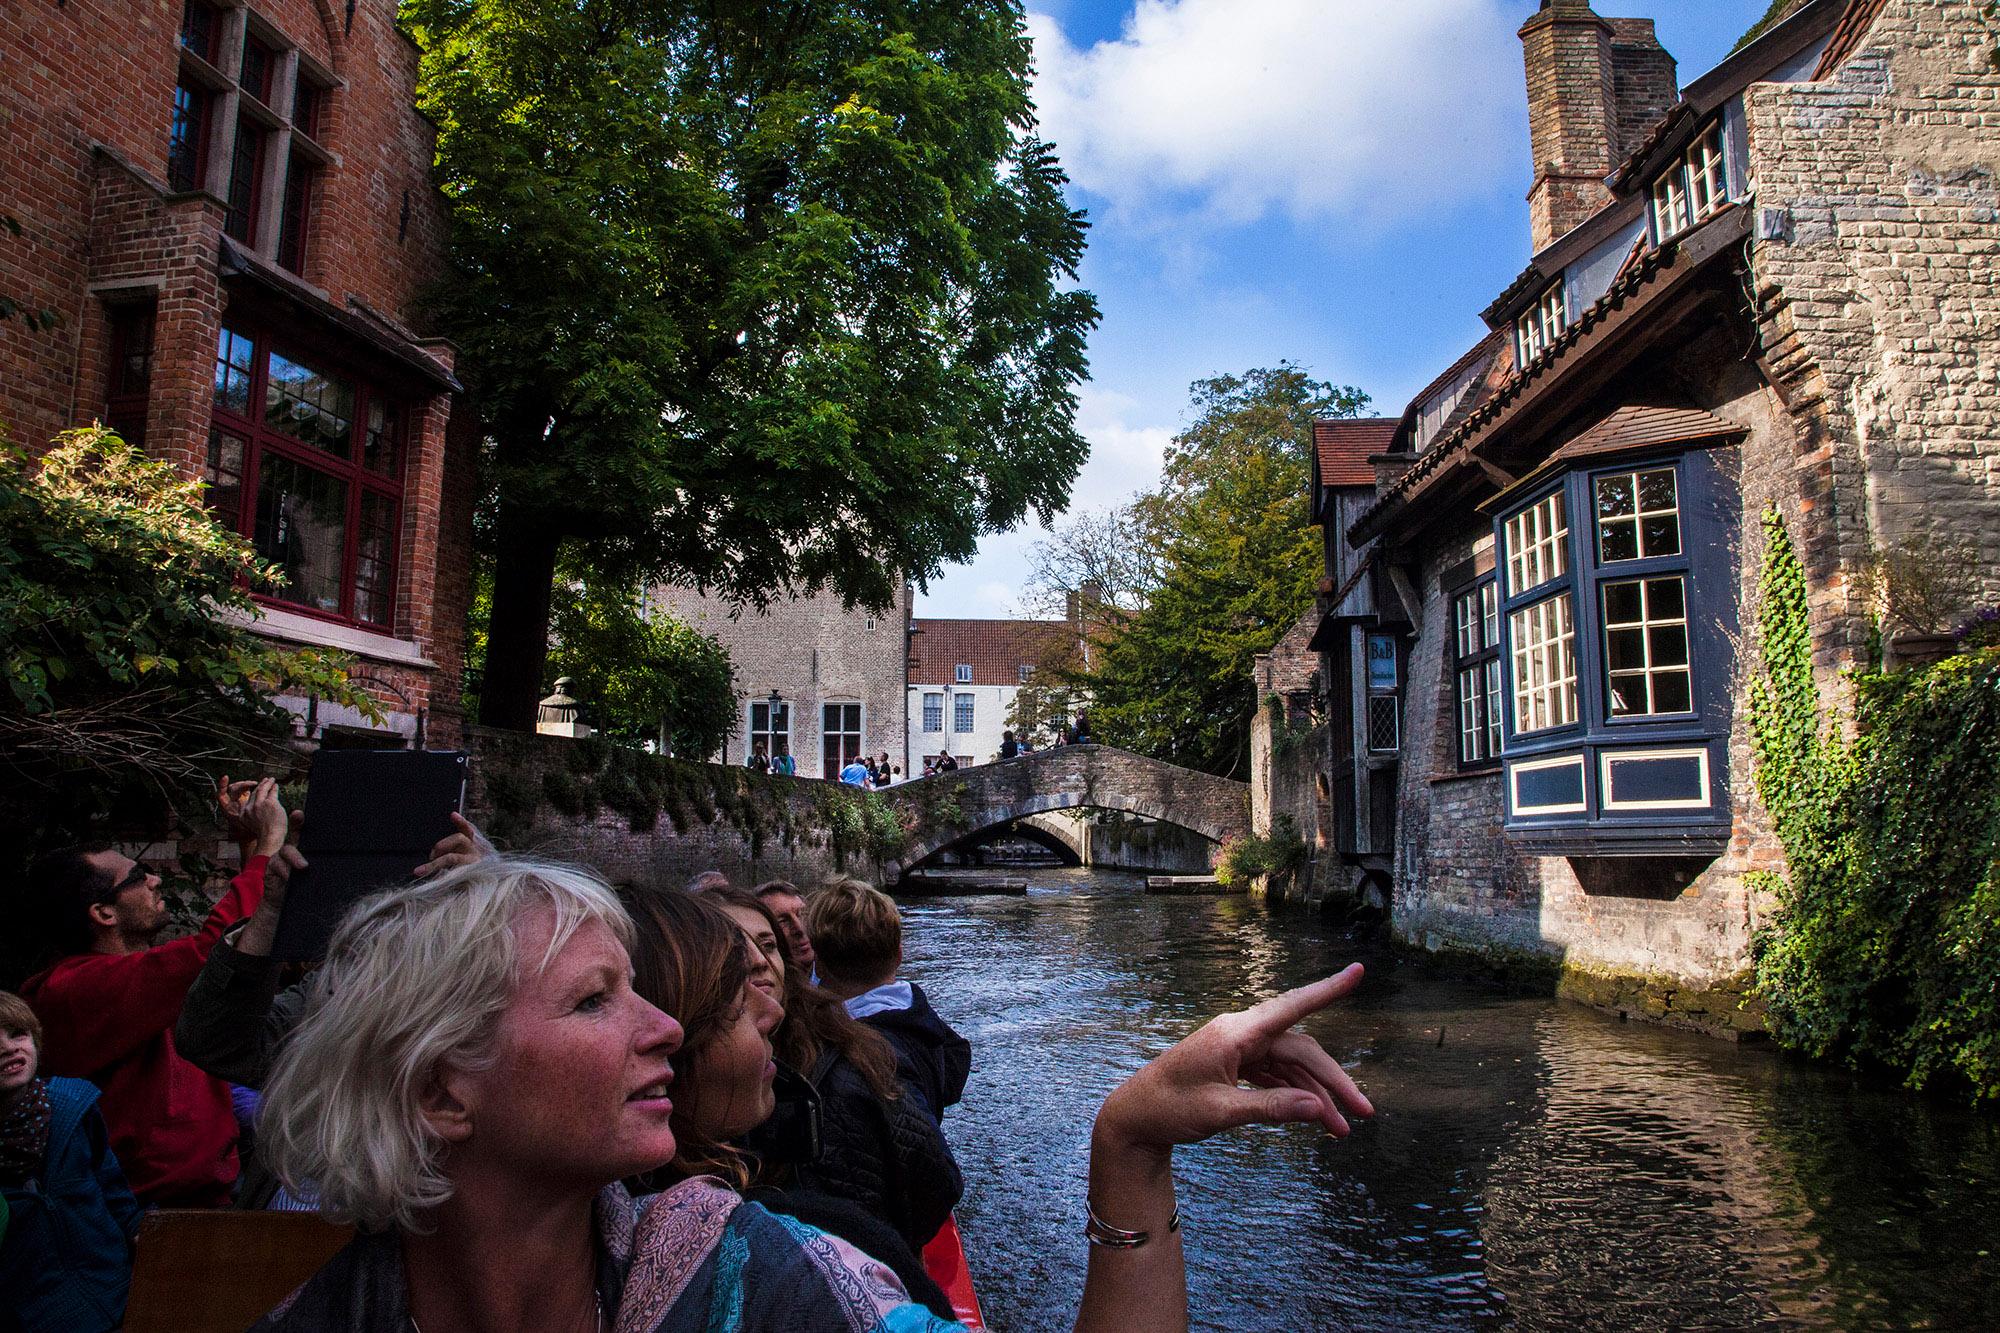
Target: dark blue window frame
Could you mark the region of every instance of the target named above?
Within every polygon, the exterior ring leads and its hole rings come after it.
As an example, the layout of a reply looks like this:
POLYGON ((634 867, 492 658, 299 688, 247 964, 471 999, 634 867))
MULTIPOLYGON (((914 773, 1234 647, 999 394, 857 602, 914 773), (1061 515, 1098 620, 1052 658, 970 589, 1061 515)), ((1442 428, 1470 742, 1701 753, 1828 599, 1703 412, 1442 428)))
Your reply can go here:
POLYGON ((1530 843, 1542 832, 1577 847, 1577 838, 1603 837, 1608 848, 1631 838, 1726 835, 1731 817, 1727 766, 1739 578, 1736 556, 1739 502, 1728 449, 1696 449, 1584 461, 1496 512, 1494 526, 1501 599, 1506 828, 1530 843), (1606 584, 1674 576, 1684 581, 1692 709, 1680 714, 1611 717, 1606 660, 1603 591, 1606 584), (1564 592, 1570 594, 1577 677, 1577 718, 1565 725, 1522 733, 1516 716, 1514 614, 1564 592), (1674 469, 1680 530, 1680 553, 1604 563, 1599 557, 1596 479, 1663 468, 1674 469), (1688 771, 1705 761, 1708 781, 1703 806, 1616 809, 1603 789, 1604 756, 1653 757, 1660 770, 1688 771), (1513 587, 1507 522, 1561 491, 1567 515, 1564 574, 1526 589, 1513 587), (1551 803, 1583 807, 1538 814, 1515 814, 1516 765, 1531 764, 1517 781, 1538 786, 1551 803), (1581 761, 1580 783, 1568 760, 1581 761))

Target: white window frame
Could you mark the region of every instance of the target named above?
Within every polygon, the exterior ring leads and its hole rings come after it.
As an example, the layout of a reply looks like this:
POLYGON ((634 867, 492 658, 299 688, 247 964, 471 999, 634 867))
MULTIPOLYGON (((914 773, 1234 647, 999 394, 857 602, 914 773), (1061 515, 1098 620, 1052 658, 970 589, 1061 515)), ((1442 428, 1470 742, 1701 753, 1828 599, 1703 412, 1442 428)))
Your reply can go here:
POLYGON ((1508 643, 1513 670, 1514 735, 1522 736, 1572 725, 1579 720, 1575 639, 1574 591, 1565 589, 1510 614, 1508 643))
POLYGON ((1600 567, 1640 560, 1678 557, 1685 554, 1685 526, 1680 513, 1678 470, 1673 464, 1595 475, 1590 484, 1596 531, 1597 556, 1600 567), (1671 516, 1675 521, 1675 547, 1671 550, 1647 550, 1645 544, 1645 520, 1671 516), (1606 483, 1629 482, 1634 512, 1629 514, 1608 516, 1603 512, 1604 490, 1606 483), (1673 502, 1665 508, 1645 508, 1642 478, 1665 475, 1673 489, 1673 502), (1605 553, 1605 529, 1613 526, 1631 526, 1635 555, 1613 559, 1605 553))
POLYGON ((1691 628, 1688 618, 1688 580, 1684 574, 1676 572, 1628 579, 1608 579, 1600 582, 1601 648, 1607 720, 1618 721, 1643 720, 1683 716, 1695 711, 1691 628), (1610 639, 1613 632, 1638 632, 1643 649, 1642 669, 1613 671, 1610 639), (1612 621, 1609 606, 1611 589, 1636 585, 1640 592, 1639 620, 1612 621), (1657 707, 1657 679, 1677 675, 1685 679, 1688 708, 1665 711, 1657 707), (1613 711, 1617 678, 1638 678, 1644 682, 1644 707, 1633 711, 1613 711), (1678 629, 1680 636, 1682 662, 1656 665, 1654 661, 1654 631, 1678 629), (1653 618, 1653 584, 1678 584, 1681 616, 1653 618))
POLYGON ((1034 665, 1025 663, 1019 665, 1019 682, 1024 685, 1029 683, 1035 671, 1034 665))
POLYGON ((1656 243, 1662 243, 1721 211, 1729 203, 1727 166, 1722 123, 1718 120, 1707 127, 1654 181, 1651 190, 1651 212, 1656 243))
POLYGON ((973 670, 970 664, 960 663, 955 665, 954 678, 954 684, 970 684, 973 680, 973 670))
POLYGON ((1568 522, 1564 490, 1559 489, 1507 520, 1505 530, 1508 564, 1509 596, 1518 596, 1568 573, 1567 554, 1568 522))
POLYGON ((1524 367, 1539 358, 1568 328, 1566 289, 1564 282, 1558 280, 1545 291, 1535 304, 1518 318, 1516 324, 1517 364, 1524 367))
POLYGON ((792 701, 781 699, 774 707, 768 698, 750 700, 747 716, 745 759, 755 754, 758 739, 764 740, 767 759, 775 760, 780 752, 777 747, 778 742, 784 742, 786 754, 790 752, 791 734, 792 701), (783 710, 785 725, 781 728, 774 725, 771 712, 783 710), (766 710, 766 727, 759 729, 756 724, 757 712, 760 708, 766 710))
POLYGON ((944 695, 940 692, 924 692, 921 701, 922 731, 927 734, 943 734, 943 703, 944 695))
POLYGON ((954 735, 972 734, 976 729, 976 696, 969 692, 960 692, 953 696, 953 711, 952 726, 954 735))

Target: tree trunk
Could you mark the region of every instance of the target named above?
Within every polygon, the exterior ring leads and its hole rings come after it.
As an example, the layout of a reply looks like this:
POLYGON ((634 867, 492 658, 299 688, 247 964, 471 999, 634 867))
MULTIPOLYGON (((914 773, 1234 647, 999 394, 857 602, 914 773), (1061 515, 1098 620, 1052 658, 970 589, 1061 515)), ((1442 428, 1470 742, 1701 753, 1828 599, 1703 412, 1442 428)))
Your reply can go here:
POLYGON ((480 700, 480 722, 487 726, 524 731, 534 730, 537 706, 548 684, 543 677, 547 662, 552 589, 559 539, 552 531, 523 531, 503 521, 497 544, 486 662, 480 700))

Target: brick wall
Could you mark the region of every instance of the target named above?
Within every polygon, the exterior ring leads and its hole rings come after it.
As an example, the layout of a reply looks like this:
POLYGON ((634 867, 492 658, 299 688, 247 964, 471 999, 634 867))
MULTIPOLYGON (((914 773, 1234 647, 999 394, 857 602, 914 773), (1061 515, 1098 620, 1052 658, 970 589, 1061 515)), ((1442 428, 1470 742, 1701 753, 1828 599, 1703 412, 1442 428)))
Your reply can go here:
MULTIPOLYGON (((37 450, 64 428, 107 416, 113 315, 133 303, 154 307, 151 384, 143 421, 146 449, 195 473, 206 461, 217 333, 238 302, 260 302, 265 319, 316 352, 368 363, 372 343, 335 330, 332 318, 358 319, 450 370, 451 349, 422 341, 413 325, 416 296, 441 270, 445 212, 429 181, 435 132, 412 105, 419 52, 394 26, 394 0, 360 0, 351 9, 328 0, 254 0, 247 11, 224 5, 218 69, 233 75, 245 26, 335 78, 317 140, 337 160, 320 171, 302 274, 274 276, 296 294, 277 298, 221 271, 225 205, 212 193, 225 179, 217 135, 234 121, 235 93, 217 94, 202 189, 176 194, 167 183, 170 113, 182 63, 178 40, 183 0, 23 0, 0 8, 0 210, 20 220, 22 237, 0 236, 0 293, 59 316, 52 332, 29 332, 17 320, 0 324, 0 421, 16 441, 37 450)), ((392 634, 359 648, 365 677, 406 734, 421 716, 437 742, 456 741, 462 668, 473 453, 470 440, 446 441, 452 417, 450 397, 415 383, 397 386, 412 406, 392 634)), ((277 139, 272 139, 264 199, 279 197, 277 139)), ((290 102, 283 60, 271 84, 274 104, 290 102)), ((327 640, 296 626, 276 636, 327 640)), ((267 223, 257 239, 268 247, 276 229, 267 223)))
POLYGON ((1613 101, 1615 116, 1615 152, 1622 158, 1635 150, 1655 124, 1677 103, 1679 92, 1676 61, 1658 42, 1653 19, 1610 17, 1606 21, 1612 28, 1613 101))
POLYGON ((2000 602, 2000 448, 2000 364, 1994 354, 2000 292, 1992 274, 2000 254, 2000 184, 1996 184, 1994 142, 2000 127, 2000 78, 1986 61, 1996 37, 1970 6, 1937 0, 1890 0, 1852 58, 1821 84, 1753 86, 1745 100, 1758 207, 1772 211, 1780 236, 1757 244, 1753 253, 1765 362, 1802 439, 1800 509, 1812 516, 1802 534, 1816 618, 1827 630, 1818 641, 1821 665, 1833 668, 1860 656, 1867 628, 1856 575, 1871 542, 1886 546, 1911 538, 1970 544, 1979 551, 1985 603, 2000 602))
MULTIPOLYGON (((1269 833, 1278 814, 1288 816, 1305 842, 1315 866, 1331 855, 1334 832, 1326 776, 1331 761, 1319 654, 1307 646, 1320 619, 1316 609, 1295 624, 1270 652, 1255 659, 1257 707, 1251 726, 1250 822, 1254 833, 1269 833), (1281 745, 1269 700, 1277 697, 1287 741, 1281 745)), ((1314 875, 1310 870, 1294 891, 1307 898, 1315 895, 1314 875)))
POLYGON ((1536 175, 1529 197, 1532 247, 1536 253, 1610 202, 1611 194, 1603 181, 1613 167, 1617 137, 1611 27, 1582 0, 1559 0, 1530 18, 1519 31, 1524 47, 1531 142, 1536 175))

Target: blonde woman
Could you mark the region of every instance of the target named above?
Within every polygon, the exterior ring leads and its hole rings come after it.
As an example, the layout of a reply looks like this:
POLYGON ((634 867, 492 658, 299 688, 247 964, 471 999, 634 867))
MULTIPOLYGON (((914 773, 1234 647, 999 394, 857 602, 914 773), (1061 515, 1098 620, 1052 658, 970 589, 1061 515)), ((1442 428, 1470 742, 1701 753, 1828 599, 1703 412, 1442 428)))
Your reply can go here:
MULTIPOLYGON (((342 927, 268 1087, 260 1128, 287 1183, 315 1189, 326 1212, 356 1222, 364 1234, 258 1326, 283 1333, 496 1333, 500 1330, 783 1333, 927 1333, 954 1327, 909 1302, 893 1274, 844 1243, 770 1213, 700 1176, 636 1202, 618 1183, 675 1158, 671 1059, 683 1040, 679 1025, 632 990, 631 922, 608 888, 579 870, 495 857, 363 903, 342 927)), ((1214 1022, 1133 1076, 1107 1099, 1094 1128, 1090 1201, 1094 1244, 1080 1330, 1186 1328, 1185 1279, 1173 1204, 1171 1147, 1251 1121, 1318 1121, 1338 1135, 1369 1106, 1343 1070, 1290 1025, 1352 988, 1359 970, 1214 1022)))

